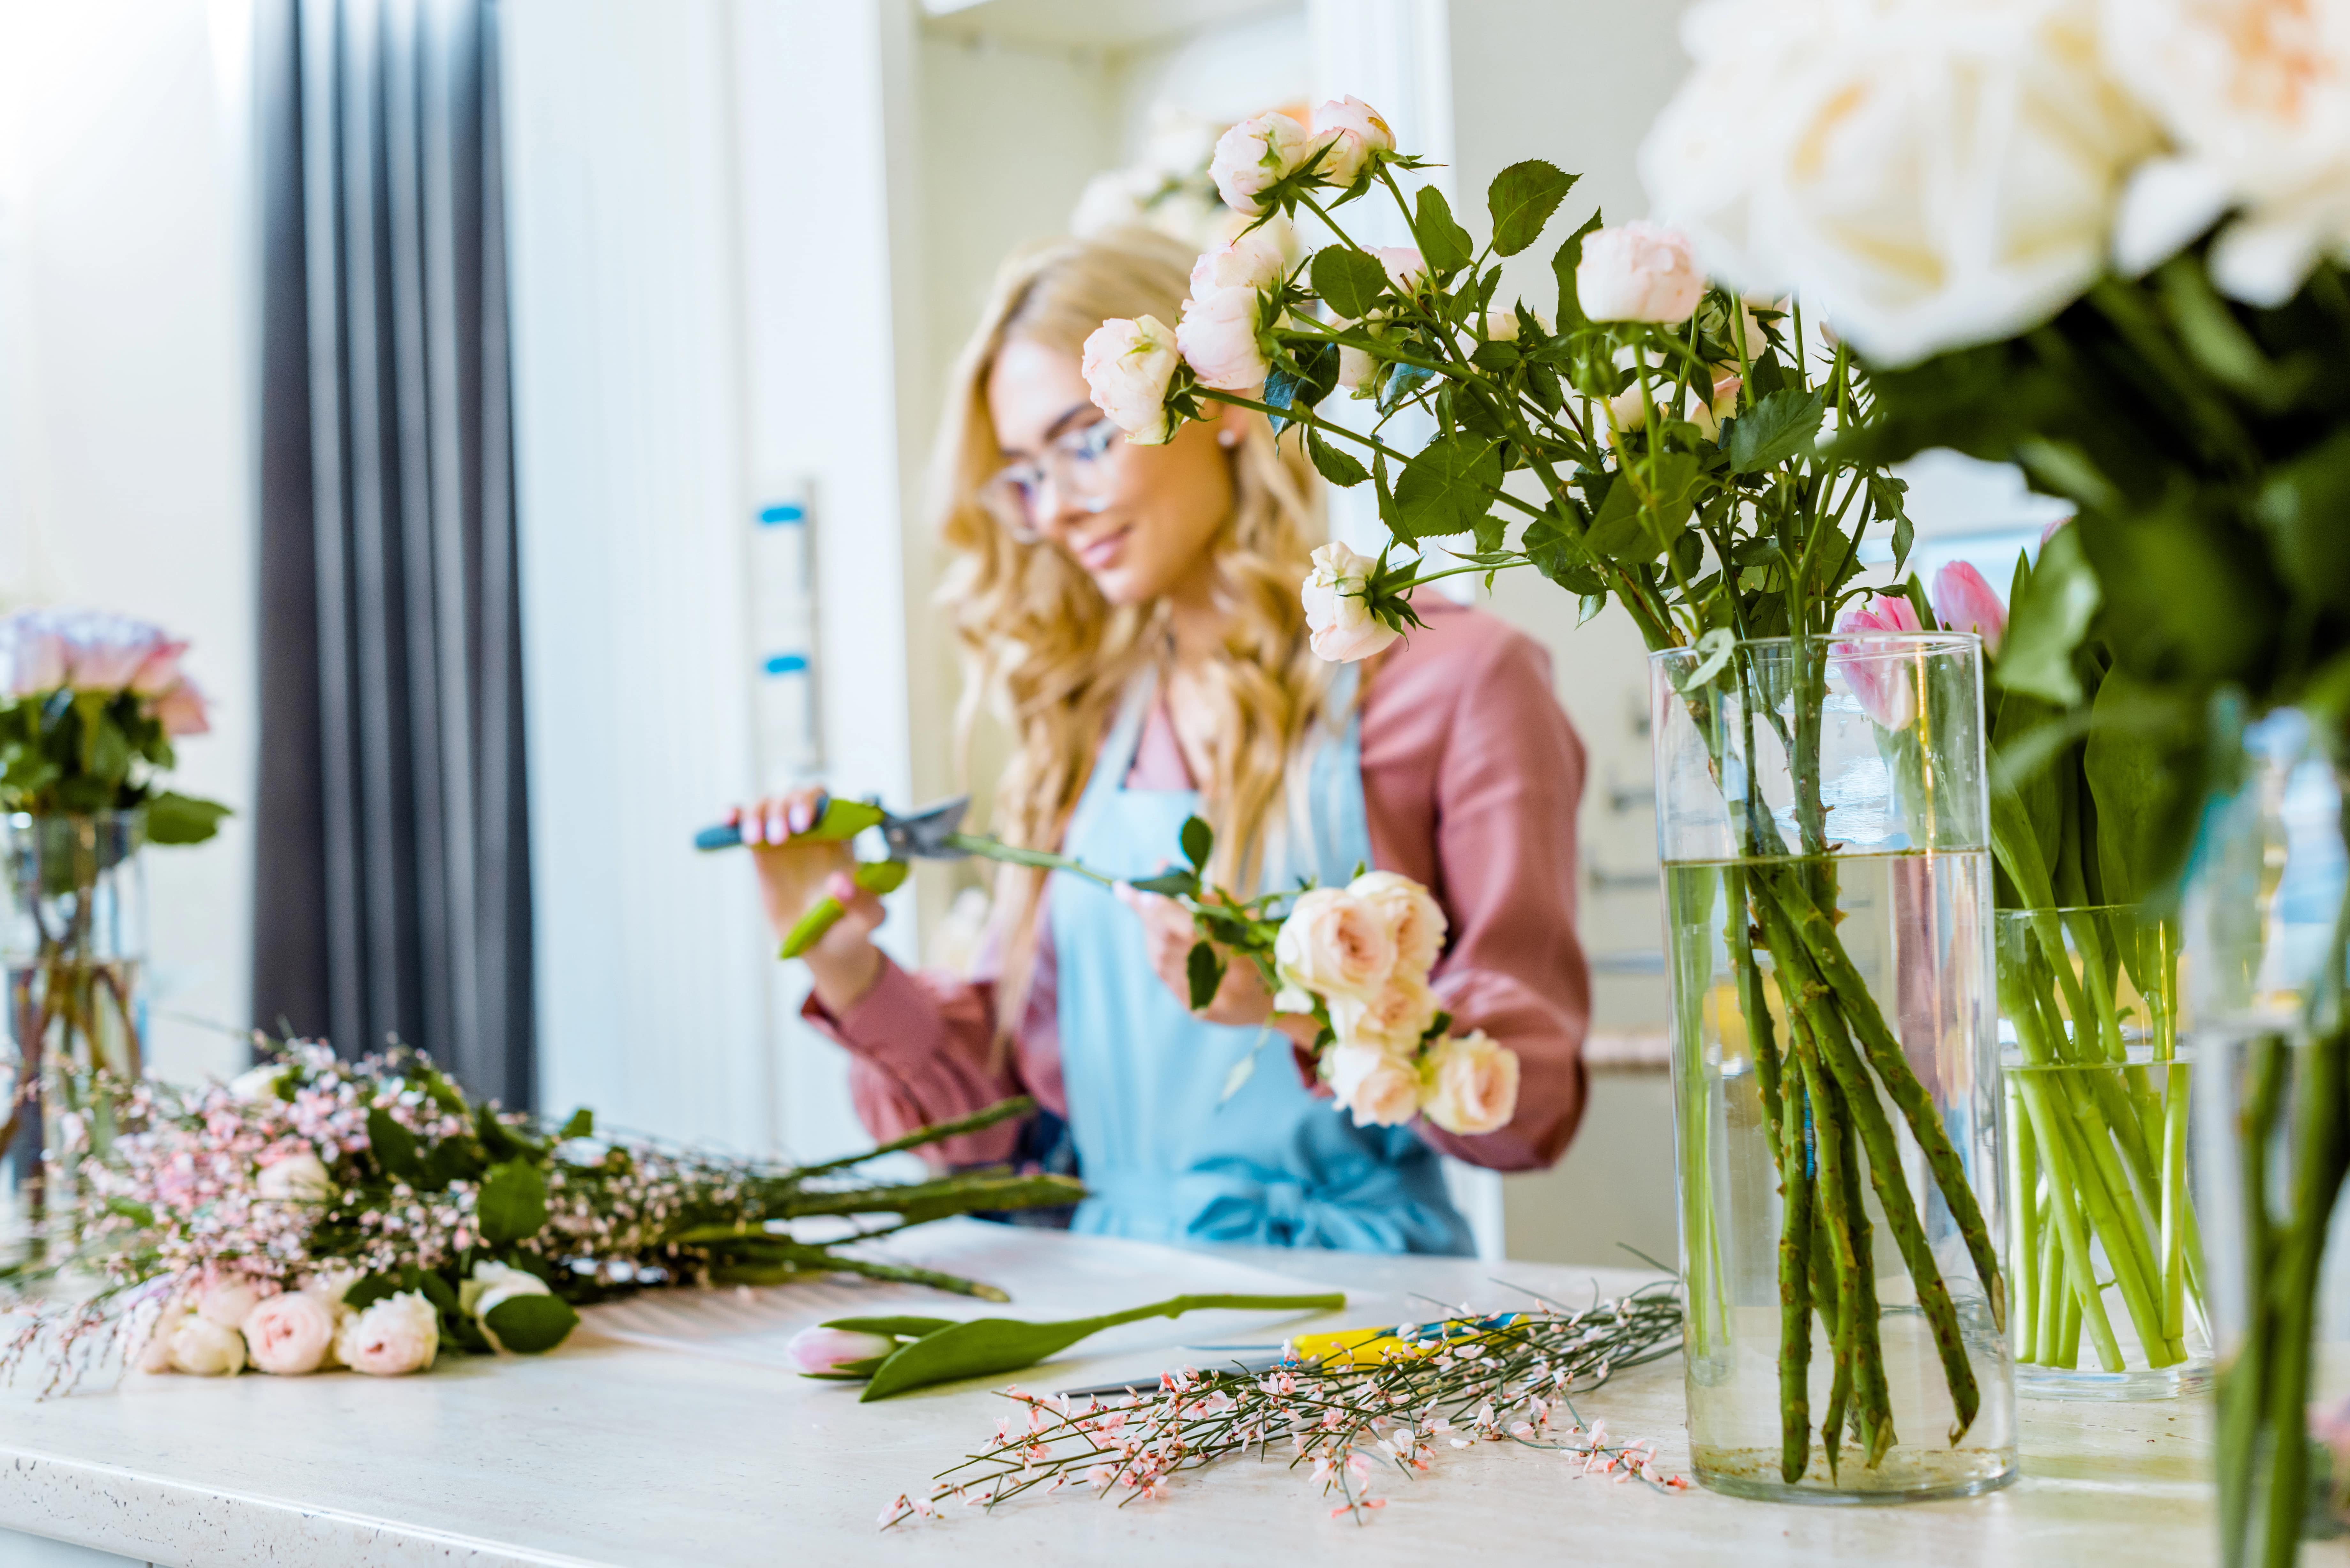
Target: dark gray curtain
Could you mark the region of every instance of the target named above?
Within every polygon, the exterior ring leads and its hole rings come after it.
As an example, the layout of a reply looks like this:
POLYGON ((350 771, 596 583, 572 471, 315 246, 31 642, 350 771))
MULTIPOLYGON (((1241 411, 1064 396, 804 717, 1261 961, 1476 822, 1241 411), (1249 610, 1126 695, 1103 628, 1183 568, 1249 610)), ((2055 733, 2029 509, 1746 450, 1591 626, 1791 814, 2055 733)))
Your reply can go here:
POLYGON ((531 1105, 533 1007, 497 96, 496 9, 488 0, 265 0, 261 21, 264 260, 261 774, 258 807, 254 1010, 263 1026, 328 1034, 348 1054, 398 1038, 425 1048, 476 1093, 531 1105))

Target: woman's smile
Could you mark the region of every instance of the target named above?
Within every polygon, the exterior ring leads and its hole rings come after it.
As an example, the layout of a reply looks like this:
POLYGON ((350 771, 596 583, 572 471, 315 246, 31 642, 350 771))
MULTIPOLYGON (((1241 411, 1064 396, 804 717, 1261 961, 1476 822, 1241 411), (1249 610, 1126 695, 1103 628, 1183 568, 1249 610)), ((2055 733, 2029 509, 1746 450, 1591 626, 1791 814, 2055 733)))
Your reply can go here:
POLYGON ((1087 572, 1097 576, 1115 568, 1123 551, 1125 543, 1132 530, 1131 521, 1117 523, 1107 531, 1072 545, 1072 551, 1087 572))

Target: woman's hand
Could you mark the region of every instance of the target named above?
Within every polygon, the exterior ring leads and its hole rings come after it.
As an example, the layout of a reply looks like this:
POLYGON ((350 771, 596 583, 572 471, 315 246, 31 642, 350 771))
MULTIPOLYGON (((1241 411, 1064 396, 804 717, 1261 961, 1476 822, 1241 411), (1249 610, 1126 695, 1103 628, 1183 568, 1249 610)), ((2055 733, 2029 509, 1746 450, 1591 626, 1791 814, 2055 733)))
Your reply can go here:
MULTIPOLYGON (((1173 899, 1120 884, 1114 889, 1118 898, 1135 911, 1143 925, 1147 955, 1151 966, 1172 994, 1190 1008, 1189 953, 1200 939, 1191 914, 1173 899)), ((1254 963, 1236 961, 1225 951, 1226 968, 1222 985, 1209 1005, 1193 1015, 1211 1023, 1243 1026, 1270 1024, 1300 1044, 1310 1045, 1320 1027, 1311 1015, 1277 1013, 1254 963)))
POLYGON ((828 894, 841 905, 845 913, 803 957, 810 968, 818 1002, 836 1017, 843 1015, 868 992, 881 969, 881 955, 869 938, 886 916, 879 897, 858 887, 849 874, 856 861, 847 841, 795 839, 816 824, 825 792, 813 785, 729 810, 725 821, 740 829, 743 844, 753 850, 766 916, 779 943, 808 909, 828 894))

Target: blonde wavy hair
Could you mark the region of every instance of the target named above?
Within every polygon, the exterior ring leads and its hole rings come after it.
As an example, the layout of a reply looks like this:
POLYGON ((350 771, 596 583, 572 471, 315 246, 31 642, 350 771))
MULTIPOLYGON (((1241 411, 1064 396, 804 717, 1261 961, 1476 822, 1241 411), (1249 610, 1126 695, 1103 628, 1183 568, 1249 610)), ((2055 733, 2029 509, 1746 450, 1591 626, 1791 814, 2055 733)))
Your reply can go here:
MULTIPOLYGON (((998 353, 1008 341, 1027 340, 1078 358, 1083 342, 1106 319, 1151 315, 1173 323, 1187 293, 1192 252, 1157 232, 1133 229, 1028 246, 1009 258, 951 379, 937 452, 940 535, 953 556, 939 597, 952 611, 965 676, 957 728, 965 756, 980 712, 990 710, 1012 731, 1016 751, 996 786, 993 827, 1010 844, 1055 849, 1128 682, 1168 648, 1165 605, 1110 606, 1083 569, 1056 545, 1018 539, 983 501, 984 488, 1004 462, 986 401, 986 387, 998 353)), ((1227 612, 1222 659, 1211 662, 1206 685, 1214 711, 1201 796, 1218 841, 1210 874, 1219 885, 1245 889, 1256 880, 1265 829, 1284 800, 1286 768, 1322 712, 1331 669, 1310 651, 1299 589, 1323 531, 1315 478, 1301 455, 1277 447, 1266 421, 1254 417, 1232 455, 1235 504, 1212 539, 1215 593, 1227 612)), ((1025 1008, 1043 873, 1005 865, 997 873, 997 928, 1003 941, 997 1026, 1007 1036, 1025 1008)))

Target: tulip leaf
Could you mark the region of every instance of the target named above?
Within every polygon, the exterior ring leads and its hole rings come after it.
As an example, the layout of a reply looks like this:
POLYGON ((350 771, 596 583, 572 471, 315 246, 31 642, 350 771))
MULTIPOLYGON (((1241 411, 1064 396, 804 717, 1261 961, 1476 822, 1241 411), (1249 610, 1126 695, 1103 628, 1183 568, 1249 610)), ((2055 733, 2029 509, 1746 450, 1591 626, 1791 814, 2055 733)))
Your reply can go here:
POLYGON ((2059 529, 2043 546, 2026 589, 2011 607, 2011 618, 1993 677, 2007 691, 2038 698, 2064 708, 2077 704, 2084 695, 2072 659, 2101 600, 2098 581, 2080 546, 2077 527, 2059 529))
POLYGON ((1363 464, 1350 454, 1328 441, 1317 431, 1308 429, 1305 438, 1308 453, 1314 465, 1326 482, 1340 488, 1350 488, 1363 483, 1369 475, 1363 464))
POLYGON ((2267 537, 2279 576, 2335 607, 2350 607, 2350 528, 2343 522, 2350 514, 2350 431, 2345 429, 2294 461, 2273 468, 2260 491, 2252 514, 2267 537))
POLYGON ((1438 437, 1408 461, 1394 491, 1393 521, 1397 534, 1414 539, 1468 532, 1485 515, 1503 479, 1501 461, 1493 443, 1465 434, 1438 437))
POLYGON ((1419 192, 1413 225, 1424 260, 1431 275, 1440 279, 1469 265, 1475 254, 1473 241, 1454 218, 1444 197, 1433 185, 1423 186, 1419 192))
POLYGON ((1332 244, 1315 254, 1309 275, 1315 294, 1341 317, 1357 321, 1369 315, 1390 281, 1379 259, 1346 244, 1332 244))
POLYGON ((846 1317, 824 1322, 818 1326, 847 1332, 870 1334, 902 1338, 918 1338, 952 1325, 960 1320, 903 1315, 878 1315, 858 1317, 846 1317))
POLYGON ((1202 940, 1194 943, 1188 955, 1186 964, 1191 1009, 1200 1012, 1212 1003, 1223 980, 1226 967, 1211 943, 1202 940))
POLYGON ((1767 471, 1810 451, 1825 417, 1826 389, 1803 392, 1788 387, 1766 395, 1749 411, 1723 423, 1721 437, 1734 472, 1748 473, 1767 471))
POLYGON ((546 1224, 547 1214, 545 1178, 535 1165, 517 1158, 492 1168, 483 1179, 477 1206, 477 1220, 484 1241, 494 1246, 506 1245, 535 1236, 546 1224))
POLYGON ((1106 1328, 1154 1316, 1174 1317, 1195 1310, 1293 1311, 1331 1312, 1346 1305, 1343 1293, 1305 1295, 1185 1295, 1127 1311, 1088 1318, 1039 1324, 1010 1319, 986 1318, 961 1322, 913 1340, 886 1358, 860 1397, 863 1403, 939 1383, 999 1374, 1028 1367, 1106 1328))
POLYGON ((498 1303, 484 1315, 483 1324, 506 1350, 527 1355, 542 1354, 558 1346, 579 1323, 577 1314, 568 1303, 551 1294, 530 1293, 513 1296, 498 1303))
POLYGON ((1492 248, 1497 254, 1510 257, 1530 247, 1580 176, 1568 174, 1544 160, 1529 160, 1504 168, 1488 186, 1488 204, 1492 222, 1492 248))

